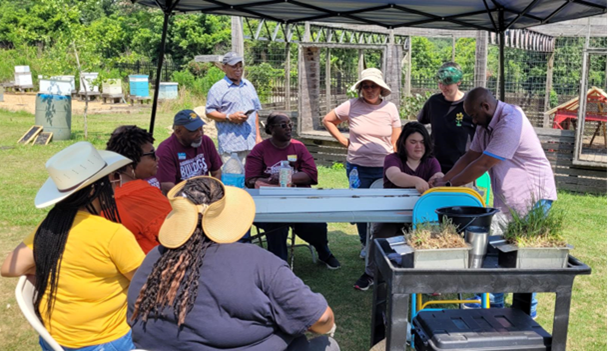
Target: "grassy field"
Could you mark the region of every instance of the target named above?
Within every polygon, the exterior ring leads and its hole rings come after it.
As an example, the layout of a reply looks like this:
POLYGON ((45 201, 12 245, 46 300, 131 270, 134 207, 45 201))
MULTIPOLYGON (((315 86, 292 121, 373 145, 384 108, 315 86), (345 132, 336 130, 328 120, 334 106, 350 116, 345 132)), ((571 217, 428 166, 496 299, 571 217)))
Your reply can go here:
MULTIPOLYGON (((566 210, 568 214, 566 237, 568 242, 576 247, 572 254, 593 268, 593 275, 577 277, 575 281, 570 319, 568 350, 606 350, 606 215, 607 207, 606 196, 579 195, 560 192, 556 207, 566 210)), ((44 216, 47 211, 35 209, 33 200, 38 189, 47 177, 44 164, 49 157, 74 141, 83 140, 82 116, 73 116, 72 130, 75 138, 70 141, 55 141, 46 146, 19 145, 15 143, 35 121, 31 114, 0 111, 0 258, 3 259, 44 216)), ((342 264, 341 270, 333 271, 312 263, 307 250, 303 248, 296 249, 295 273, 299 276, 315 291, 323 293, 336 315, 338 328, 336 338, 344 351, 360 351, 369 349, 369 331, 372 291, 362 292, 353 289, 353 283, 363 271, 364 263, 358 256, 360 248, 355 226, 348 224, 330 224, 330 247, 342 264)), ((0 279, 0 350, 37 350, 37 336, 21 314, 14 297, 15 279, 0 279)), ((98 147, 103 149, 112 129, 121 124, 137 124, 147 129, 149 114, 110 115, 93 115, 88 118, 89 136, 88 140, 98 147)), ((347 184, 344 171, 339 169, 319 168, 320 186, 327 188, 345 188, 347 184)), ((550 333, 554 300, 554 294, 540 294, 539 316, 538 320, 550 333)), ((165 113, 158 115, 154 133, 158 143, 169 136, 172 118, 170 114, 165 113)))

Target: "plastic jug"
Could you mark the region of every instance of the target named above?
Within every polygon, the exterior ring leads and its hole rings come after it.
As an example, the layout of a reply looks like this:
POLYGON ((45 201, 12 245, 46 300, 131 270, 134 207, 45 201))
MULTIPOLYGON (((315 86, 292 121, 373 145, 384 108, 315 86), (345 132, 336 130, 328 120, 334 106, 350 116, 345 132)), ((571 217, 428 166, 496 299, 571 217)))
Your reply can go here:
POLYGON ((286 187, 291 186, 292 180, 292 175, 293 171, 290 165, 288 160, 284 160, 280 162, 279 182, 281 187, 286 187))
POLYGON ((349 188, 351 189, 355 189, 360 187, 360 183, 359 174, 356 166, 350 171, 349 176, 349 188))
POLYGON ((243 165, 236 153, 232 153, 230 157, 224 164, 222 167, 222 174, 221 179, 224 185, 237 187, 244 188, 245 172, 243 165))

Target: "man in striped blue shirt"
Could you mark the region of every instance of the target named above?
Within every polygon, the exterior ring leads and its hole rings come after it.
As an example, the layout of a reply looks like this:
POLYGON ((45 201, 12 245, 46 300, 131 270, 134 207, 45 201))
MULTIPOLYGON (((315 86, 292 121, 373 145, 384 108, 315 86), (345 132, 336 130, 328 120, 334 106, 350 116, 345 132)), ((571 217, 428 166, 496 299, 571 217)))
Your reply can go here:
POLYGON ((219 152, 223 162, 226 162, 232 153, 236 153, 243 164, 246 157, 256 144, 262 141, 259 129, 259 119, 257 111, 262 108, 256 91, 252 83, 246 79, 242 78, 243 72, 243 58, 234 52, 228 52, 222 59, 223 69, 226 74, 223 79, 215 83, 209 91, 207 98, 206 111, 207 117, 215 121, 218 132, 218 142, 219 152))

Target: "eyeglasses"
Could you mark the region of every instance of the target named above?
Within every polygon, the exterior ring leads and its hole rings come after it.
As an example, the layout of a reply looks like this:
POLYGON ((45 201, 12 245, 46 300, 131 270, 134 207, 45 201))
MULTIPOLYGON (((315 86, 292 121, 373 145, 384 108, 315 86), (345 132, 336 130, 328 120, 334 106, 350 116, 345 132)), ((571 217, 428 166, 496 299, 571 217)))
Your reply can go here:
POLYGON ((144 156, 149 156, 153 158, 155 161, 157 158, 155 150, 152 150, 152 151, 145 153, 142 154, 142 158, 144 156))
POLYGON ((362 84, 361 87, 361 89, 365 90, 370 89, 375 89, 379 87, 379 86, 375 84, 371 84, 367 85, 368 84, 362 84))
POLYGON ((294 124, 290 123, 283 122, 278 124, 272 124, 275 126, 279 126, 283 129, 292 129, 293 125, 294 124))

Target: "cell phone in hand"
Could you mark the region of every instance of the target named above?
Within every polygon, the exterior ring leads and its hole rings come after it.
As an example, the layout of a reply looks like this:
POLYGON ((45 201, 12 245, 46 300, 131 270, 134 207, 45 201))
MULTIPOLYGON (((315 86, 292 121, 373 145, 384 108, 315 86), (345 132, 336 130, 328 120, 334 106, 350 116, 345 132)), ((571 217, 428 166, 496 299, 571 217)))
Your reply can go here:
POLYGON ((255 109, 251 109, 247 111, 244 113, 246 116, 248 116, 252 113, 256 111, 255 109))

